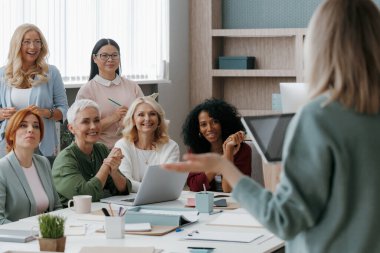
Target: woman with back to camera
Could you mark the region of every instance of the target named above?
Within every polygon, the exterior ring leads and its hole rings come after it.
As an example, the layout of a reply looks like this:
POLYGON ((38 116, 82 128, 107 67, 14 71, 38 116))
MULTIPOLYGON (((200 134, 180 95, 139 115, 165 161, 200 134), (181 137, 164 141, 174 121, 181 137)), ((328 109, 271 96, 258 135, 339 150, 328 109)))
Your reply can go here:
POLYGON ((150 165, 154 165, 179 161, 179 149, 178 144, 169 138, 168 133, 168 123, 165 117, 165 113, 161 106, 156 101, 152 96, 144 96, 136 99, 132 104, 124 120, 125 127, 123 131, 123 138, 116 142, 115 147, 120 148, 124 156, 121 163, 120 168, 121 172, 132 182, 132 191, 137 192, 147 169, 150 165))
POLYGON ((138 97, 144 96, 141 88, 134 82, 125 78, 120 76, 121 69, 120 58, 120 49, 118 44, 112 39, 100 39, 95 45, 91 54, 91 68, 89 82, 81 87, 77 94, 76 100, 81 99, 90 99, 96 102, 100 108, 102 117, 101 120, 102 129, 99 141, 103 143, 111 150, 117 140, 121 138, 122 123, 123 119, 126 114, 131 103, 138 97))
POLYGON ((119 166, 123 157, 120 149, 114 147, 111 151, 102 143, 98 142, 101 128, 100 118, 101 116, 99 107, 94 101, 87 99, 82 99, 74 102, 70 107, 67 114, 68 124, 68 129, 75 137, 74 142, 59 153, 54 162, 52 171, 54 182, 63 205, 67 206, 67 202, 75 195, 92 195, 92 202, 98 202, 100 199, 116 195, 128 195, 131 188, 131 182, 120 173, 119 166))
POLYGON ((286 252, 322 252, 326 253, 345 252, 355 253, 370 252, 380 252, 380 242, 378 238, 380 223, 379 181, 380 177, 380 131, 380 13, 378 8, 371 0, 324 0, 310 21, 305 43, 305 60, 306 80, 310 87, 313 99, 295 115, 287 130, 283 152, 282 175, 275 193, 271 193, 240 173, 230 162, 220 156, 208 154, 202 155, 188 155, 186 163, 166 165, 167 168, 183 171, 206 171, 222 173, 234 188, 233 197, 268 229, 278 236, 286 240, 286 252))
POLYGON ((7 148, 8 154, 0 160, 0 225, 49 211, 52 211, 61 208, 61 204, 52 179, 50 163, 47 158, 33 153, 36 147, 37 148, 44 136, 44 127, 42 118, 30 107, 18 111, 12 116, 7 125, 5 137, 7 144, 7 148))
MULTIPOLYGON (((248 144, 244 143, 244 127, 241 122, 236 108, 223 100, 215 99, 208 99, 194 108, 187 117, 183 126, 182 131, 184 142, 190 148, 190 152, 195 154, 211 152, 220 154, 235 164, 244 175, 251 176, 251 149, 248 144)), ((187 180, 187 183, 191 191, 202 191, 204 184, 207 190, 222 192, 230 192, 231 188, 227 181, 218 173, 210 172, 202 173, 190 173, 187 180)))
POLYGON ((7 64, 0 69, 0 119, 1 123, 0 132, 0 157, 5 155, 5 142, 4 137, 5 131, 8 121, 13 114, 18 110, 28 107, 33 110, 44 119, 45 131, 45 137, 40 143, 38 152, 45 156, 52 156, 56 155, 59 149, 59 141, 56 132, 55 121, 65 121, 68 104, 65 90, 61 76, 56 66, 46 64, 46 58, 49 52, 47 42, 39 28, 32 24, 23 24, 18 27, 11 38, 7 64))

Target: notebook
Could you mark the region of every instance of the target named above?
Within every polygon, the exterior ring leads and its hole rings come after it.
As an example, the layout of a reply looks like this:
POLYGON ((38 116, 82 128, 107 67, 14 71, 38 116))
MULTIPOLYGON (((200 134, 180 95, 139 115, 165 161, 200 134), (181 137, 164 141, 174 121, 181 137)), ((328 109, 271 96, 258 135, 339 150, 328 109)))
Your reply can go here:
POLYGON ((244 125, 248 135, 254 140, 253 142, 261 156, 268 162, 276 162, 281 161, 282 157, 282 149, 286 131, 289 124, 295 113, 289 113, 287 114, 266 115, 254 116, 246 116, 241 118, 243 125, 244 125))
POLYGON ((166 170, 162 168, 158 165, 154 165, 148 167, 138 191, 137 194, 132 194, 124 196, 114 196, 107 198, 102 199, 99 201, 106 203, 110 203, 122 205, 130 205, 134 206, 155 203, 174 200, 178 199, 182 191, 186 181, 188 174, 186 173, 180 173, 166 170))
POLYGON ((0 229, 0 241, 9 242, 16 242, 25 243, 34 240, 40 234, 36 231, 28 230, 18 230, 4 229, 0 229))

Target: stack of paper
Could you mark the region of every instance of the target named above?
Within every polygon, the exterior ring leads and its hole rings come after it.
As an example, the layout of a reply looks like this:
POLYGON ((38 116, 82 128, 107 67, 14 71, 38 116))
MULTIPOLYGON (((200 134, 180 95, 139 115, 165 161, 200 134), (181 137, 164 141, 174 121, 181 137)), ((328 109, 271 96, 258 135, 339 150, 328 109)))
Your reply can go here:
POLYGON ((222 213, 222 214, 208 224, 209 225, 231 226, 244 227, 262 227, 262 225, 253 217, 249 214, 241 213, 222 213))

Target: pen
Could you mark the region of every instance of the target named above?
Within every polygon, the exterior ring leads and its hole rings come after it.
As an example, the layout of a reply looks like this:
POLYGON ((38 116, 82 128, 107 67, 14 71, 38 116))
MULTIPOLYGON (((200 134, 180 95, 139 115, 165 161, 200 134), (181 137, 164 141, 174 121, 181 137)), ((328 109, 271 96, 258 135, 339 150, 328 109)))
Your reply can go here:
POLYGON ((122 216, 123 208, 121 206, 119 207, 118 216, 122 216))
POLYGON ((105 216, 110 216, 110 215, 106 208, 103 208, 101 209, 105 216))
POLYGON ((110 210, 111 215, 114 216, 114 213, 112 209, 111 203, 108 203, 110 210))
POLYGON ((214 211, 209 213, 209 215, 212 215, 217 214, 223 212, 223 210, 216 210, 214 211))
POLYGON ((121 104, 110 98, 108 98, 108 100, 118 106, 123 106, 121 104))

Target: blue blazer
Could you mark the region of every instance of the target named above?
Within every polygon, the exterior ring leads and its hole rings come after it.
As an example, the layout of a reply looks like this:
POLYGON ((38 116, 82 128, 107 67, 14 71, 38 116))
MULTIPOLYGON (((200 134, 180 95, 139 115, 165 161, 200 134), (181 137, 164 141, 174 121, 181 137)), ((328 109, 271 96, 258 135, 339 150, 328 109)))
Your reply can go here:
MULTIPOLYGON (((13 151, 12 151, 4 157, 0 159, 0 224, 9 223, 24 218, 36 215, 36 203, 31 189, 22 168, 13 151)), ((33 162, 35 166, 43 187, 49 200, 49 206, 48 211, 51 211, 62 208, 59 198, 52 180, 51 169, 48 159, 35 153, 33 156, 33 162)))
MULTIPOLYGON (((67 96, 61 76, 57 68, 53 65, 49 65, 48 74, 48 83, 44 83, 32 87, 28 103, 29 105, 33 104, 41 108, 54 108, 58 109, 62 112, 63 116, 62 122, 66 119, 66 115, 68 108, 67 96)), ((43 118, 45 130, 44 137, 41 142, 39 148, 41 152, 44 156, 51 156, 57 154, 59 142, 55 125, 55 120, 43 118)), ((5 67, 0 68, 0 108, 12 107, 11 98, 11 92, 12 88, 5 80, 5 67)), ((5 142, 4 140, 5 130, 8 120, 4 120, 1 124, 0 131, 0 142, 2 142, 2 150, 0 150, 0 157, 5 156, 5 142)))

